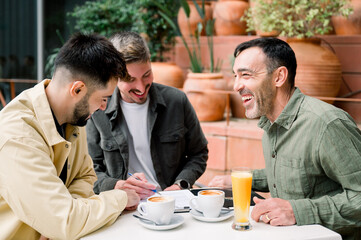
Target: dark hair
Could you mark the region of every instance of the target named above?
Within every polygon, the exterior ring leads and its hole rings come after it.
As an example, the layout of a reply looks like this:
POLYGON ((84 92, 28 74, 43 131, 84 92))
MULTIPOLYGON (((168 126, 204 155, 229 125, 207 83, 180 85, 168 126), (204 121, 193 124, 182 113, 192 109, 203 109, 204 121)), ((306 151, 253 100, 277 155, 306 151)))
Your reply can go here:
POLYGON ((128 64, 131 63, 144 63, 150 61, 150 52, 146 42, 138 33, 132 32, 121 32, 115 34, 108 39, 113 43, 113 44, 118 51, 122 53, 126 63, 128 64))
POLYGON ((266 37, 262 37, 264 38, 259 38, 255 39, 239 44, 236 48, 234 52, 234 57, 236 57, 243 51, 249 48, 254 47, 258 47, 262 49, 267 58, 266 64, 268 72, 269 73, 273 72, 276 69, 281 66, 285 66, 288 71, 288 82, 291 89, 294 87, 295 78, 296 74, 297 63, 294 51, 292 49, 286 42, 276 38, 266 37))
POLYGON ((93 34, 86 35, 86 34, 77 33, 72 36, 64 45, 60 50, 55 60, 55 70, 60 67, 64 67, 69 70, 73 77, 80 77, 84 82, 89 84, 89 87, 105 87, 111 78, 129 78, 125 63, 121 53, 119 53, 111 43, 111 42, 101 35, 93 34))

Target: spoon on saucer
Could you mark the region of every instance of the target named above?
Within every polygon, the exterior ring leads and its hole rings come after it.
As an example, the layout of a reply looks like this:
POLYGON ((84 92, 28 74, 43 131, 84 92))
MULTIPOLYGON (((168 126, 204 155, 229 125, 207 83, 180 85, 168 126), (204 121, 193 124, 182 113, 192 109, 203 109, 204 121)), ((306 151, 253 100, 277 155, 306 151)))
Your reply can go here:
POLYGON ((144 217, 134 214, 133 213, 133 217, 144 220, 150 222, 155 225, 162 225, 155 222, 154 221, 144 217))

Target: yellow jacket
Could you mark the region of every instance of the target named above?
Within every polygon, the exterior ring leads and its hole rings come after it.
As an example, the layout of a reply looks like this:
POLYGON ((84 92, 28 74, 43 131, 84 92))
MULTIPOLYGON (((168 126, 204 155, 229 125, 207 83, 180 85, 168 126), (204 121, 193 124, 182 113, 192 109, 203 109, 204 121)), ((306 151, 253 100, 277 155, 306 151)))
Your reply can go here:
POLYGON ((120 214, 127 204, 127 194, 120 190, 112 190, 95 195, 93 191, 93 185, 96 179, 92 161, 88 153, 86 140, 85 129, 68 125, 66 129, 66 139, 62 138, 57 131, 49 104, 45 93, 45 89, 50 80, 46 80, 23 92, 3 109, 0 113, 0 239, 38 239, 41 234, 52 239, 76 239, 103 226, 112 224, 120 214), (67 175, 65 186, 59 176, 66 160, 68 158, 67 175))

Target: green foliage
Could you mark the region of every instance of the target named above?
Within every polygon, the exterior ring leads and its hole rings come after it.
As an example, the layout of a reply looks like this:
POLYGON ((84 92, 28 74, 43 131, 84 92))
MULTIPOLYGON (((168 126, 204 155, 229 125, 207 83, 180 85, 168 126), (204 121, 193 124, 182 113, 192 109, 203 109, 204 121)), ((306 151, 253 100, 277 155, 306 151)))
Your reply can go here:
POLYGON ((123 31, 137 31, 135 23, 139 12, 139 6, 137 1, 129 0, 100 0, 96 1, 88 1, 81 5, 74 8, 73 12, 68 13, 68 16, 75 18, 75 24, 74 29, 81 32, 86 33, 98 33, 104 36, 108 37, 116 32, 123 31))
POLYGON ((332 30, 330 23, 332 15, 338 15, 347 16, 351 14, 353 10, 348 6, 349 0, 253 0, 256 5, 248 10, 242 20, 246 20, 248 28, 247 30, 250 31, 257 29, 264 32, 278 31, 280 36, 303 38, 306 37, 311 37, 317 34, 326 34, 332 30))
POLYGON ((170 16, 172 19, 176 18, 179 6, 175 1, 165 0, 157 0, 158 5, 153 2, 152 0, 137 0, 140 7, 137 22, 136 20, 138 32, 144 33, 150 50, 151 56, 151 61, 158 61, 162 62, 166 60, 164 54, 174 46, 175 42, 175 37, 178 33, 170 26, 169 26, 164 18, 160 17, 159 12, 158 14, 159 8, 157 5, 165 6, 169 11, 170 16))
MULTIPOLYGON (((197 0, 192 0, 196 7, 198 13, 202 20, 202 22, 198 24, 197 28, 193 35, 189 36, 191 43, 191 47, 188 43, 186 38, 182 34, 179 27, 171 17, 171 13, 167 7, 157 4, 156 0, 152 0, 161 10, 158 12, 177 33, 180 37, 185 47, 189 57, 190 61, 190 68, 193 73, 200 73, 206 71, 201 60, 201 53, 200 38, 203 27, 205 27, 209 53, 210 59, 210 65, 209 72, 219 72, 222 63, 219 59, 215 65, 214 62, 214 51, 213 46, 214 24, 214 19, 206 20, 205 11, 205 0, 202 0, 201 6, 195 1, 197 0)), ((180 4, 184 11, 188 19, 190 15, 190 9, 187 0, 180 0, 180 4)))

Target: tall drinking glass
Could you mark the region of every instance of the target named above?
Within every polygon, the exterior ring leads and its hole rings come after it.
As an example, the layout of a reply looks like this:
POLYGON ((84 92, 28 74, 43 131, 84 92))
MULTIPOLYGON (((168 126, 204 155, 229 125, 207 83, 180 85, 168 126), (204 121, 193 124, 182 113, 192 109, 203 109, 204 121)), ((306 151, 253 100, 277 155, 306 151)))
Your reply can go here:
POLYGON ((232 225, 232 229, 243 231, 252 229, 249 219, 249 213, 251 196, 252 180, 252 169, 244 167, 245 168, 236 168, 232 169, 231 175, 232 183, 232 188, 234 211, 234 221, 232 225))

